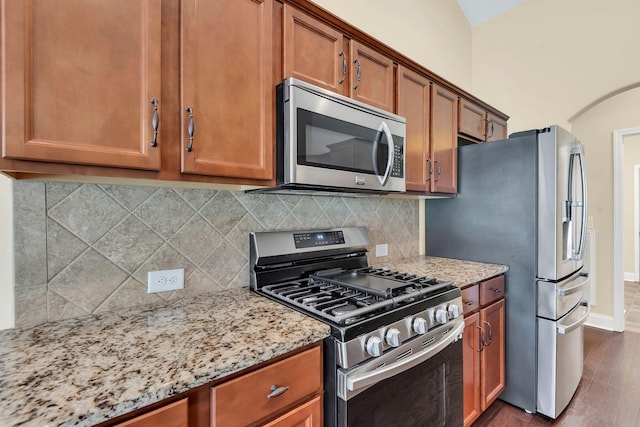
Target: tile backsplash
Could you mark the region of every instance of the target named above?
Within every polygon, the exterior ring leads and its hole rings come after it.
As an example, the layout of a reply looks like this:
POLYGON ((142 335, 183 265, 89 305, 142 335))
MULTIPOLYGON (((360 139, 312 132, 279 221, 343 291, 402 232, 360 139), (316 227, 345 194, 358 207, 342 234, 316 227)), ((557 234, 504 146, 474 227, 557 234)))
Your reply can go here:
POLYGON ((367 226, 372 245, 369 249, 371 264, 384 265, 385 261, 417 255, 419 250, 418 200, 373 197, 363 198, 247 194, 242 192, 197 189, 24 181, 15 181, 14 186, 14 223, 16 327, 27 327, 41 323, 204 293, 249 285, 248 231, 325 228, 362 225, 367 226), (173 268, 185 268, 185 290, 150 294, 146 293, 147 271, 173 268), (388 243, 389 256, 374 260, 375 244, 388 243))

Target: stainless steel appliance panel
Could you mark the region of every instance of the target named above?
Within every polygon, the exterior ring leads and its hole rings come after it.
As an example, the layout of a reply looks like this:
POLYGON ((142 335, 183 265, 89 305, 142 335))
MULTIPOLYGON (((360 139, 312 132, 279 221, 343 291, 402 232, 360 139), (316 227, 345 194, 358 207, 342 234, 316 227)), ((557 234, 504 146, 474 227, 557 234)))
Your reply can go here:
POLYGON ((548 319, 555 320, 564 316, 570 311, 576 307, 576 305, 586 297, 586 291, 589 286, 589 277, 582 274, 582 272, 577 272, 560 282, 556 282, 537 280, 538 292, 538 310, 537 315, 548 319))
POLYGON ((287 79, 284 83, 284 116, 283 151, 284 171, 283 184, 289 184, 397 192, 405 192, 405 146, 406 123, 404 118, 294 79, 287 79))
POLYGON ((458 195, 454 199, 426 200, 426 254, 492 263, 507 264, 510 269, 505 273, 506 349, 506 387, 500 398, 518 407, 536 412, 536 302, 537 294, 536 278, 537 210, 537 147, 535 137, 524 136, 519 138, 460 147, 458 151, 458 195))
POLYGON ((575 392, 582 376, 583 370, 583 325, 591 312, 586 301, 577 306, 562 319, 555 321, 542 318, 538 318, 538 338, 537 411, 549 417, 556 418, 569 403, 575 392))
POLYGON ((585 195, 583 158, 581 145, 574 136, 558 126, 551 126, 550 131, 539 134, 538 147, 538 166, 539 170, 538 195, 538 256, 537 277, 550 280, 560 280, 571 274, 582 266, 582 249, 584 245, 586 209, 581 205, 585 195))

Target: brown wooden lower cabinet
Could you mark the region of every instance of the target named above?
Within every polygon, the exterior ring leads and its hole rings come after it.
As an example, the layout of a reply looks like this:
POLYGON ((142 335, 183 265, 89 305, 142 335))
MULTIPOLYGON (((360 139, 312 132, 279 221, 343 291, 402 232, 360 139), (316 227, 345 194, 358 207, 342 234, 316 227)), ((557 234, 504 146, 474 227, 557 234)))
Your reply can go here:
POLYGON ((316 396, 315 398, 293 409, 269 423, 265 424, 264 427, 307 427, 322 426, 322 396, 316 396))
POLYGON ((463 372, 464 394, 464 427, 470 426, 495 400, 505 388, 505 343, 504 339, 505 321, 505 301, 503 292, 495 292, 495 298, 486 302, 479 309, 475 309, 476 305, 466 304, 465 295, 478 295, 477 288, 487 287, 504 289, 504 276, 499 276, 481 283, 473 285, 463 290, 463 306, 468 307, 474 307, 473 311, 469 309, 465 310, 465 329, 463 337, 463 372))
MULTIPOLYGON (((296 416, 297 410, 302 408, 299 402, 304 402, 321 395, 322 391, 322 356, 320 347, 315 347, 311 349, 214 387, 211 396, 211 425, 220 427, 247 426, 276 418, 286 410, 291 409, 284 415, 296 416)), ((321 426, 320 418, 312 426, 321 426)))
POLYGON ((117 424, 117 427, 155 427, 159 426, 168 427, 189 427, 188 408, 188 399, 186 398, 167 405, 160 408, 127 421, 117 424))

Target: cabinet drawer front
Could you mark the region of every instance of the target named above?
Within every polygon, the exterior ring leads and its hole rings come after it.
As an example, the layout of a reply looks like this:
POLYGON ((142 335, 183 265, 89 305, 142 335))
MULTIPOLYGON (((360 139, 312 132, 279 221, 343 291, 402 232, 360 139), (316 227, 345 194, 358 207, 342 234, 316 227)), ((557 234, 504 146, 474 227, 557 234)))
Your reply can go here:
POLYGON ((480 305, 483 306, 504 297, 505 285, 504 275, 499 276, 480 283, 480 305))
POLYGON ((304 398, 319 393, 322 389, 322 364, 320 347, 316 347, 223 384, 212 388, 212 426, 246 426, 276 413, 304 398), (289 386, 288 390, 276 397, 268 398, 274 384, 277 388, 289 386))
POLYGON ((479 289, 479 285, 475 284, 477 285, 470 286, 461 290, 463 305, 463 314, 465 315, 474 311, 479 308, 480 304, 479 289))
POLYGON ((167 427, 188 427, 188 399, 186 398, 165 406, 148 413, 119 424, 115 427, 153 427, 161 425, 167 427))

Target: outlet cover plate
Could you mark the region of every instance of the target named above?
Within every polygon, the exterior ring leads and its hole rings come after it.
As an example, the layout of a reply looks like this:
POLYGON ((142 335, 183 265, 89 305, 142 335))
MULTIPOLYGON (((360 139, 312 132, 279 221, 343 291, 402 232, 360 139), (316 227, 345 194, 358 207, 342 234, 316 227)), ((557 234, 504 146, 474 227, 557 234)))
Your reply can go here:
POLYGON ((375 248, 375 256, 377 257, 388 256, 388 244, 377 244, 375 248))
POLYGON ((177 269, 154 271, 148 271, 148 293, 153 293, 184 289, 184 268, 179 269, 177 269))

